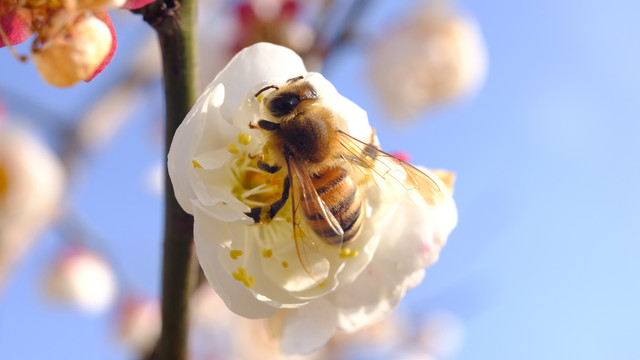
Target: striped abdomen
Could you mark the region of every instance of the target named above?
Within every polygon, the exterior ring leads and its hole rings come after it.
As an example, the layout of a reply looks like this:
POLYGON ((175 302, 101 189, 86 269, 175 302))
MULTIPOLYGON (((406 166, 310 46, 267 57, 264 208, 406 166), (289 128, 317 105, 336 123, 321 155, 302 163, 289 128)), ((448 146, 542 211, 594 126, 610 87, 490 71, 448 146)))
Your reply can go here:
POLYGON ((337 245, 351 241, 358 235, 362 228, 363 217, 361 216, 362 204, 357 187, 345 169, 340 167, 328 168, 317 175, 311 177, 313 185, 321 199, 338 222, 344 233, 343 238, 337 237, 331 229, 329 224, 320 213, 308 213, 304 206, 302 207, 304 215, 309 225, 322 239, 331 244, 337 245))

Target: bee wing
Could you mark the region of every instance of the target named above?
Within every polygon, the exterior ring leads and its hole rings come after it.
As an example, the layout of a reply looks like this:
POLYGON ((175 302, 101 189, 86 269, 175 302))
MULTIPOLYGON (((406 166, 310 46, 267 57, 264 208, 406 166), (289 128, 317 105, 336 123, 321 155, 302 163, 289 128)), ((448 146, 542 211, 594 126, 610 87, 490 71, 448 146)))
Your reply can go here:
POLYGON ((341 246, 331 245, 325 241, 309 226, 309 222, 313 220, 315 228, 322 228, 324 237, 332 239, 338 239, 337 244, 342 244, 343 231, 338 222, 318 195, 308 174, 302 170, 300 164, 293 158, 288 158, 287 163, 291 185, 291 194, 293 218, 293 233, 297 255, 304 270, 312 277, 318 279, 326 277, 329 270, 329 259, 338 256, 341 246), (313 214, 310 218, 306 214, 313 214))
POLYGON ((418 193, 423 200, 430 206, 435 206, 444 201, 444 194, 438 185, 431 177, 415 167, 385 152, 374 146, 361 141, 338 129, 338 138, 344 152, 344 156, 348 162, 366 170, 373 176, 376 183, 381 189, 384 194, 388 188, 395 189, 399 185, 411 195, 418 193))

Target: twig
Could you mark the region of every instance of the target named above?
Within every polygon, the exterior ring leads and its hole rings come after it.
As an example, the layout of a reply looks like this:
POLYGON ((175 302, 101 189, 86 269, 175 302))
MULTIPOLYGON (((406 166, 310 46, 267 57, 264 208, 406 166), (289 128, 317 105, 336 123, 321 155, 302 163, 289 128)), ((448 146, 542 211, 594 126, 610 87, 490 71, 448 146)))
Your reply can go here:
MULTIPOLYGON (((195 66, 196 46, 196 0, 158 0, 134 12, 142 14, 144 18, 157 32, 162 54, 166 112, 166 139, 165 149, 167 153, 174 134, 196 99, 196 71, 195 66)), ((192 275, 193 231, 193 218, 184 212, 177 202, 167 173, 165 173, 165 231, 163 263, 162 315, 163 323, 160 341, 152 357, 164 360, 185 360, 187 356, 188 302, 194 280, 192 275)))

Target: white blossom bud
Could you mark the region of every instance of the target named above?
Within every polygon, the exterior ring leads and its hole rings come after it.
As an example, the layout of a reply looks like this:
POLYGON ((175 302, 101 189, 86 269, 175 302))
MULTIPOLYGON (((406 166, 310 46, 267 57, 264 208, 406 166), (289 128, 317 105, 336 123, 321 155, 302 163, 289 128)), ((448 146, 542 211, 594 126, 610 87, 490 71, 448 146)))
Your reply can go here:
POLYGON ((374 46, 370 71, 371 79, 386 111, 396 119, 405 119, 433 106, 454 100, 473 91, 483 81, 486 71, 486 51, 479 28, 471 18, 460 15, 450 8, 427 4, 418 10, 407 20, 381 38, 374 46))
POLYGON ((52 299, 68 303, 88 312, 95 313, 107 310, 113 303, 117 295, 117 286, 115 276, 109 264, 102 258, 96 254, 83 249, 71 249, 61 255, 47 274, 45 281, 45 290, 48 297, 52 299))
POLYGON ((53 38, 43 42, 42 47, 34 51, 32 58, 43 79, 52 85, 62 87, 70 86, 82 80, 89 80, 110 52, 112 43, 112 36, 108 26, 96 17, 90 16, 75 23, 53 38))

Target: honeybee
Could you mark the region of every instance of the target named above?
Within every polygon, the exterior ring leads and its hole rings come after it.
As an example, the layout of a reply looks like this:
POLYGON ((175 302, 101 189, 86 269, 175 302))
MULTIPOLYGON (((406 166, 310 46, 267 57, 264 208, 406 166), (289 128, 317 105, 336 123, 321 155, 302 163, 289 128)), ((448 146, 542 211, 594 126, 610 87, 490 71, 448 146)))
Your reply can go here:
POLYGON ((407 192, 414 192, 429 205, 436 205, 442 201, 444 196, 437 183, 426 174, 413 166, 382 151, 372 143, 368 144, 353 137, 338 128, 334 113, 320 101, 321 97, 310 82, 300 76, 288 80, 283 86, 269 85, 259 90, 254 96, 261 100, 263 108, 262 115, 267 118, 250 125, 251 128, 259 128, 265 137, 270 163, 260 160, 257 167, 272 174, 286 168, 287 175, 284 181, 281 198, 268 206, 252 208, 248 215, 257 223, 270 221, 285 205, 290 197, 293 216, 294 236, 298 257, 303 267, 309 272, 303 249, 302 237, 295 228, 302 222, 314 232, 314 237, 328 245, 336 248, 354 241, 362 230, 365 219, 365 205, 356 172, 367 173, 369 178, 407 192))

